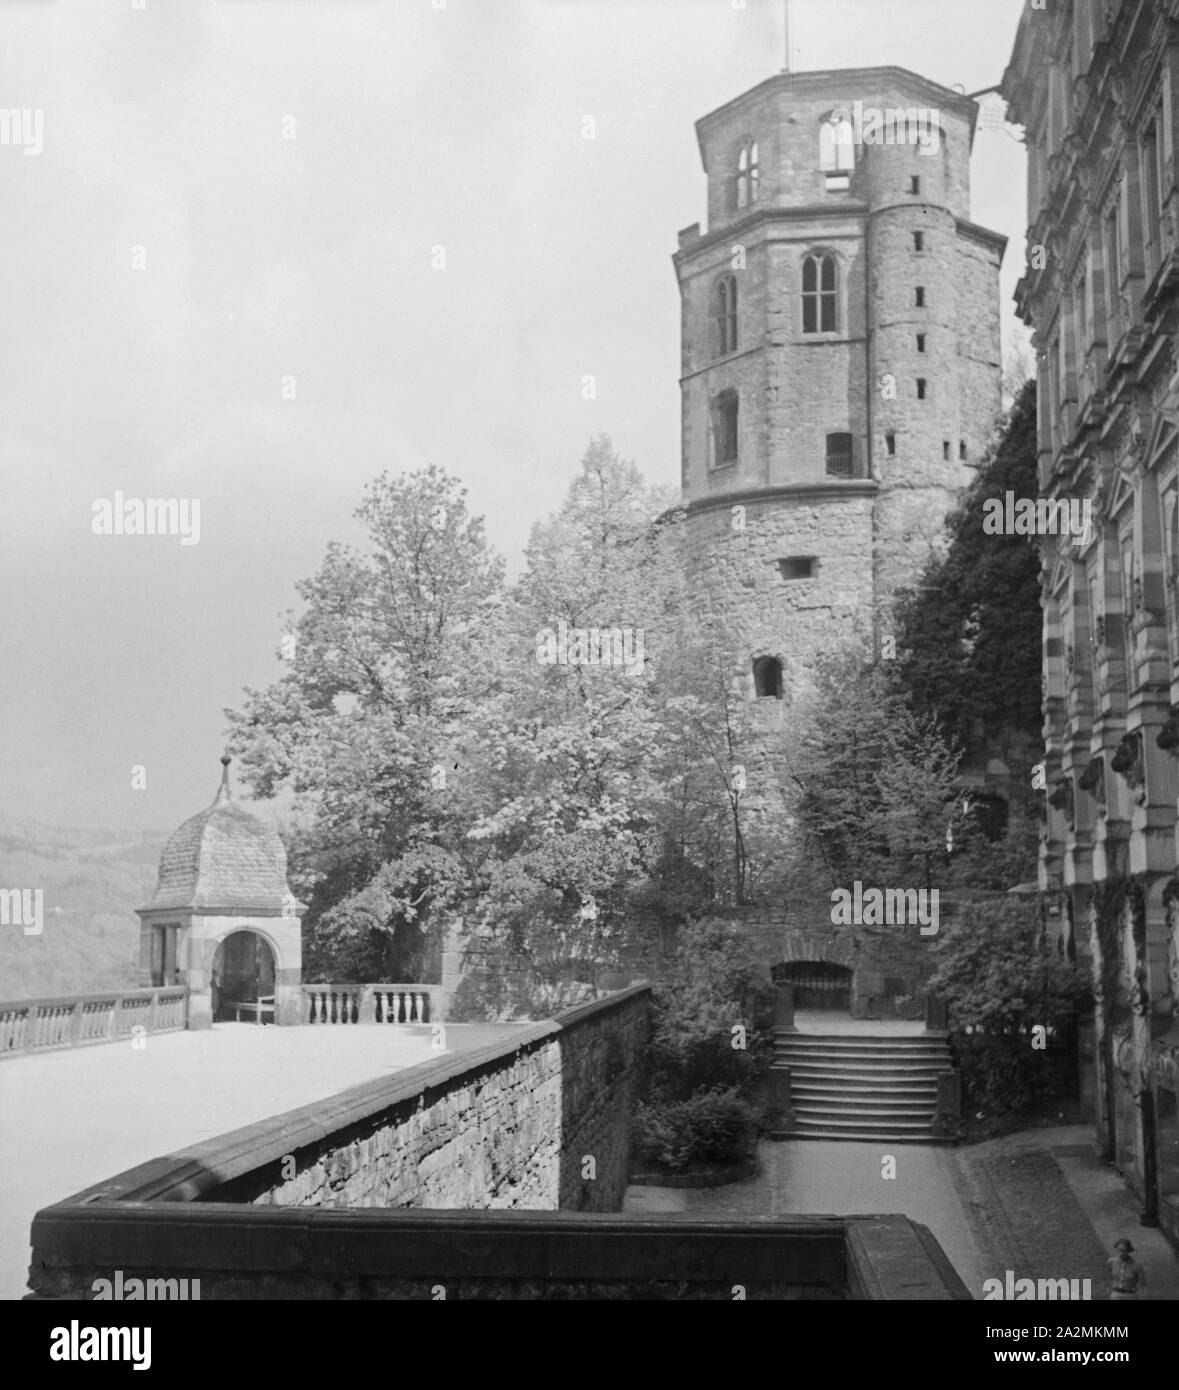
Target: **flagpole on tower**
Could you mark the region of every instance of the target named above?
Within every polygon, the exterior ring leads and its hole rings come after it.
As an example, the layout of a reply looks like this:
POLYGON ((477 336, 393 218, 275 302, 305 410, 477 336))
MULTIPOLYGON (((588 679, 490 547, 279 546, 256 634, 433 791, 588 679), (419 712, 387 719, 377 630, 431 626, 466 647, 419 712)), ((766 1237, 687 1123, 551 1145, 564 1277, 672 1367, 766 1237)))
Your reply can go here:
POLYGON ((785 65, 782 70, 785 74, 790 72, 791 59, 790 50, 790 0, 783 0, 784 32, 784 53, 785 65))

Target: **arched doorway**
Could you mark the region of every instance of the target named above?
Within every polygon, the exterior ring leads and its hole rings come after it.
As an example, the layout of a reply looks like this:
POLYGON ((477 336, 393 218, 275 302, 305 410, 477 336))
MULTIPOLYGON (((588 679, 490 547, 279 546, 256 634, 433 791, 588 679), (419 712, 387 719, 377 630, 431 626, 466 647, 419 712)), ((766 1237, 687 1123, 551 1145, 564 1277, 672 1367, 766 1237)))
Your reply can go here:
POLYGON ((794 1011, 836 1012, 850 1013, 852 970, 846 967, 823 961, 798 961, 776 966, 773 971, 774 982, 788 983, 793 987, 794 1011))
MULTIPOLYGON (((243 1015, 240 1005, 256 1005, 259 1000, 266 999, 273 1005, 275 990, 275 959, 273 949, 263 936, 252 930, 237 930, 228 935, 217 945, 212 974, 212 1010, 214 1022, 234 1021, 243 1015)), ((248 1011, 248 1015, 252 1020, 263 1021, 257 1009, 248 1011)))

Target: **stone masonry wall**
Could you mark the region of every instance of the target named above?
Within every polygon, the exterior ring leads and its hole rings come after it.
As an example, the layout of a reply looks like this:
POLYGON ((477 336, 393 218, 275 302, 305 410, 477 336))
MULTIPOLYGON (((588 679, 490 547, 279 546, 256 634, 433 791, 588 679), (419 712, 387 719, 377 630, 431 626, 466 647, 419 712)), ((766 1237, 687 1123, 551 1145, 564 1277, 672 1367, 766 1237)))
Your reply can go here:
POLYGON ((201 1196, 208 1201, 238 1200, 277 1206, 393 1207, 611 1211, 620 1208, 625 1186, 632 1111, 644 1058, 647 1023, 646 993, 630 990, 564 1013, 555 1024, 534 1026, 522 1039, 449 1061, 412 1069, 396 1079, 408 1093, 345 1127, 334 1129, 326 1116, 327 1134, 318 1143, 289 1146, 295 1170, 286 1176, 288 1164, 271 1162, 201 1196))
POLYGON ((859 1018, 884 1019, 898 1017, 920 1018, 923 1013, 923 996, 932 965, 931 947, 937 937, 921 937, 918 926, 846 927, 831 925, 829 904, 818 902, 807 908, 800 904, 787 909, 749 908, 736 914, 748 931, 763 934, 773 948, 777 963, 785 965, 797 962, 826 962, 852 970, 851 1014, 859 1018))

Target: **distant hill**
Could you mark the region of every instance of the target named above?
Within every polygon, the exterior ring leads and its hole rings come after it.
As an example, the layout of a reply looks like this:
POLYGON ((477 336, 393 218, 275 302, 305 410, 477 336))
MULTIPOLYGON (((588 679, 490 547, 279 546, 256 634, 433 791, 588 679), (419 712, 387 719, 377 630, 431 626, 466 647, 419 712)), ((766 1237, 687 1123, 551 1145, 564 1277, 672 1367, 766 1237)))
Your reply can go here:
POLYGON ((0 887, 44 890, 44 929, 40 936, 25 936, 20 925, 0 926, 0 999, 8 1000, 136 986, 138 977, 139 921, 133 910, 148 901, 155 887, 159 856, 165 837, 153 833, 117 832, 47 825, 0 814, 0 887))

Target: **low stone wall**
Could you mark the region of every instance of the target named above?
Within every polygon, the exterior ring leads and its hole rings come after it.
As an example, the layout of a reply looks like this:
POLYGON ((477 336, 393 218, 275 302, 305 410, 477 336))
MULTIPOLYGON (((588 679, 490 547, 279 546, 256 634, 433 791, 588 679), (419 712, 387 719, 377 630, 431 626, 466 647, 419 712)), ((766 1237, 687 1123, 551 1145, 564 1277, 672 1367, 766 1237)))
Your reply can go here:
POLYGON ((39 1214, 33 1228, 39 1258, 54 1261, 55 1285, 41 1280, 41 1297, 94 1298, 93 1281, 122 1270, 123 1278, 198 1278, 201 1300, 724 1300, 966 1300, 970 1295, 927 1230, 903 1217, 730 1217, 705 1221, 684 1213, 653 1215, 558 1212, 484 1211, 286 1210, 253 1206, 108 1203, 70 1211, 64 1203, 39 1214))
POLYGON ((141 1165, 37 1213, 32 1225, 31 1298, 93 1299, 98 1280, 199 1279, 201 1300, 256 1299, 586 1299, 590 1300, 968 1298, 929 1233, 902 1217, 748 1217, 701 1221, 690 1214, 620 1215, 633 1107, 646 1048, 649 989, 638 985, 525 1030, 486 1049, 429 1063, 141 1165))
MULTIPOLYGON (((476 1051, 448 1056, 216 1138, 120 1174, 62 1203, 57 1210, 94 1211, 127 1202, 224 1204, 237 1203, 293 1208, 435 1208, 613 1211, 620 1208, 626 1184, 631 1121, 646 1049, 650 990, 637 985, 566 1013, 553 1021, 529 1025, 507 1039, 476 1051)), ((58 1256, 37 1250, 35 1219, 33 1288, 61 1295, 74 1277, 58 1269, 58 1256)))

